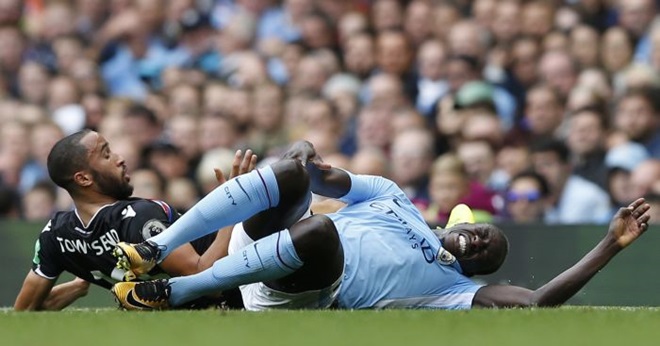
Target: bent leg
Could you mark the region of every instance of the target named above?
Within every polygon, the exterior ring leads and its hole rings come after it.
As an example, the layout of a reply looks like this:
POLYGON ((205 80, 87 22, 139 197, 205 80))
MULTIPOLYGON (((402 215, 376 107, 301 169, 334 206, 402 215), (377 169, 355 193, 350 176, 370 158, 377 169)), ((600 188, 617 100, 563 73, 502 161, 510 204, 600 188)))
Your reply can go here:
POLYGON ((340 278, 343 273, 344 263, 343 249, 334 223, 326 215, 315 215, 307 219, 302 220, 291 227, 290 232, 297 253, 304 264, 300 269, 285 277, 275 280, 265 282, 266 286, 279 291, 290 293, 297 293, 306 291, 323 289, 329 287, 340 278))
POLYGON ((198 274, 170 279, 171 288, 170 305, 176 306, 201 296, 255 282, 266 282, 274 288, 282 291, 297 292, 327 287, 339 278, 343 270, 343 253, 334 224, 325 216, 319 215, 301 221, 293 226, 291 230, 284 230, 260 239, 236 252, 215 262, 212 267, 198 274), (299 269, 302 274, 296 274, 299 269))
POLYGON ((279 202, 276 206, 262 211, 251 217, 243 223, 244 230, 251 239, 256 240, 285 229, 289 229, 292 225, 300 220, 308 210, 311 204, 311 189, 310 180, 305 167, 298 160, 286 159, 275 163, 271 165, 277 181, 277 185, 279 193, 279 202))
POLYGON ((290 159, 277 162, 272 165, 229 180, 212 191, 162 233, 149 240, 161 248, 161 259, 167 256, 172 250, 185 243, 205 235, 225 226, 240 222, 254 216, 253 220, 247 223, 246 230, 254 240, 288 227, 301 217, 306 209, 304 203, 309 190, 309 181, 304 168, 299 161, 290 159), (261 214, 257 214, 269 209, 273 210, 261 214))

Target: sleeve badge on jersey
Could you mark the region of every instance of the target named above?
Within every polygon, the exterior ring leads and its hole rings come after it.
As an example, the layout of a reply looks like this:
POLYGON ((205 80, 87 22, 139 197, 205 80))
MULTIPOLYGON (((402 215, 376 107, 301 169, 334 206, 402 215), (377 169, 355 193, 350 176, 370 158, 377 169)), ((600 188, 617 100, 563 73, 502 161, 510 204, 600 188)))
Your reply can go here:
POLYGON ((449 265, 453 264, 456 260, 455 256, 453 255, 448 251, 441 247, 438 253, 437 260, 443 265, 449 265))
POLYGON ((160 220, 155 219, 151 219, 145 223, 142 229, 142 235, 144 240, 146 240, 154 236, 159 234, 167 228, 160 220))
POLYGON ((173 211, 171 207, 166 203, 162 201, 158 200, 150 200, 153 202, 159 205, 163 210, 167 216, 169 222, 172 222, 173 216, 173 211))

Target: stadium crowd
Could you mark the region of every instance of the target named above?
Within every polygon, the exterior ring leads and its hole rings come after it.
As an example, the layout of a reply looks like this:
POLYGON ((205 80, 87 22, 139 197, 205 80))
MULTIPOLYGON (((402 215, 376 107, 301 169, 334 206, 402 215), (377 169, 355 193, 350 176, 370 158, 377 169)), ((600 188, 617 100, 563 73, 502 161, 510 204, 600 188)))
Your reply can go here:
POLYGON ((0 213, 5 217, 44 221, 56 210, 71 209, 69 195, 50 184, 45 164, 52 145, 63 136, 87 127, 99 131, 126 161, 137 196, 165 200, 183 212, 217 185, 212 167, 229 168, 236 149, 252 149, 265 164, 280 156, 291 142, 302 139, 311 141, 325 161, 358 173, 382 175, 396 181, 423 212, 428 224, 444 226, 451 208, 461 202, 473 207, 479 221, 562 224, 606 223, 617 209, 644 195, 660 211, 660 21, 655 19, 660 4, 653 0, 355 0, 0 0, 0 213))

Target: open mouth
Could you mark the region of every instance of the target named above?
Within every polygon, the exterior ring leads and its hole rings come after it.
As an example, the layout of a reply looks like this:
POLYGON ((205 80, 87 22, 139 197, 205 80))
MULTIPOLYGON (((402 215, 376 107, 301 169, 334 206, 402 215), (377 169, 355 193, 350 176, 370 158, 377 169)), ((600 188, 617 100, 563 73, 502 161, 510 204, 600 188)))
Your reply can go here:
POLYGON ((460 234, 458 237, 459 247, 460 256, 464 256, 466 254, 467 248, 467 239, 465 235, 460 234))

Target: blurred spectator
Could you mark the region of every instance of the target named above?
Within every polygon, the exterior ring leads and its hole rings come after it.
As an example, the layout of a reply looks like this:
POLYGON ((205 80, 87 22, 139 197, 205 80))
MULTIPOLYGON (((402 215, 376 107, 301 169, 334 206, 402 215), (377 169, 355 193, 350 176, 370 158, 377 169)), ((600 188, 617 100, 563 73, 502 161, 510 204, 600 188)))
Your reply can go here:
POLYGON ((34 185, 24 196, 22 202, 22 210, 24 219, 31 221, 45 221, 49 219, 56 210, 56 198, 57 200, 56 186, 49 182, 43 181, 34 185))
POLYGON ((47 158, 50 151, 57 141, 65 136, 59 126, 51 122, 44 121, 33 125, 29 138, 30 142, 29 148, 30 152, 29 157, 31 158, 25 164, 21 172, 20 185, 20 190, 25 192, 31 189, 37 182, 49 179, 47 168, 47 158))
POLYGON ((660 111, 657 98, 657 93, 656 89, 645 88, 631 90, 622 95, 617 101, 614 117, 614 122, 615 130, 621 131, 628 139, 644 145, 652 157, 660 158, 660 121, 658 118, 660 111))
POLYGON ((1 183, 0 184, 0 218, 5 219, 15 219, 19 218, 20 214, 20 196, 18 192, 14 189, 1 183))
POLYGON ((312 11, 313 7, 313 1, 309 0, 285 0, 282 5, 268 10, 264 13, 259 23, 257 37, 258 40, 276 39, 285 42, 290 42, 295 41, 301 38, 300 27, 303 19, 306 14, 312 11))
POLYGON ((561 50, 546 51, 541 57, 538 65, 539 71, 539 77, 557 92, 561 98, 565 99, 576 84, 578 75, 577 63, 568 52, 561 50))
POLYGON ((50 76, 46 67, 38 62, 28 62, 20 66, 18 73, 18 92, 25 102, 35 104, 43 107, 46 103, 48 95, 48 89, 50 82, 50 76))
POLYGON ((413 129, 397 134, 392 142, 392 146, 390 154, 391 170, 391 177, 414 203, 428 203, 429 199, 428 178, 428 173, 435 157, 432 134, 426 130, 420 129, 413 129))
POLYGON ((418 202, 415 204, 422 209, 425 219, 430 225, 445 226, 452 208, 460 203, 465 203, 473 209, 477 222, 487 222, 492 220, 493 211, 492 205, 488 210, 484 210, 483 206, 492 200, 487 197, 494 197, 485 195, 471 184, 461 160, 454 154, 449 153, 442 155, 434 161, 431 169, 430 182, 428 186, 430 199, 426 204, 418 202))
POLYGON ((612 215, 619 208, 628 204, 648 192, 655 177, 652 171, 653 165, 643 163, 648 161, 648 154, 642 145, 632 142, 627 142, 611 148, 607 153, 604 162, 608 170, 607 177, 607 189, 610 195, 612 206, 612 215), (632 173, 636 171, 635 182, 634 184, 632 173))
POLYGON ((548 206, 549 189, 548 184, 543 176, 537 173, 530 171, 526 171, 518 174, 511 178, 510 182, 505 194, 506 211, 503 221, 525 224, 528 223, 541 223, 544 221, 545 211, 548 206))
POLYGON ((201 192, 205 195, 217 187, 218 185, 214 169, 221 169, 225 177, 229 177, 234 157, 234 153, 232 150, 225 148, 216 148, 211 150, 205 151, 197 167, 195 174, 195 178, 200 188, 201 192))
POLYGON ((604 69, 611 74, 615 74, 619 72, 631 62, 633 54, 632 40, 627 32, 623 29, 619 27, 611 27, 602 35, 601 52, 601 59, 604 69))
POLYGON ((496 162, 495 149, 490 143, 484 140, 461 141, 456 149, 457 156, 463 161, 468 176, 471 180, 480 184, 485 187, 491 188, 495 189, 500 183, 495 175, 496 162))
POLYGON ((139 105, 129 107, 124 116, 123 121, 125 128, 125 134, 129 137, 141 148, 143 148, 153 142, 161 136, 162 126, 155 114, 149 108, 139 105))
POLYGON ((431 35, 432 19, 431 5, 428 1, 420 0, 414 0, 409 2, 405 10, 403 26, 405 32, 410 39, 413 46, 418 47, 431 35))
POLYGON ((634 196, 642 196, 650 192, 653 187, 660 179, 660 159, 650 158, 652 159, 645 160, 641 162, 631 170, 631 191, 634 196))
POLYGON ((374 0, 373 7, 371 10, 371 20, 373 27, 376 32, 380 32, 397 29, 401 29, 403 25, 403 14, 404 12, 400 2, 396 0, 374 0))
POLYGON ((600 186, 601 188, 606 189, 607 172, 604 161, 606 149, 605 144, 608 129, 606 115, 602 113, 599 109, 593 107, 591 108, 582 108, 569 115, 567 122, 567 134, 566 143, 571 153, 571 162, 574 173, 600 186))
POLYGON ((587 25, 579 25, 572 29, 570 34, 571 46, 571 51, 581 69, 599 66, 600 61, 599 50, 600 52, 599 32, 594 28, 587 25))
POLYGON ((165 199, 173 208, 181 213, 184 213, 192 207, 199 199, 199 195, 195 186, 195 185, 191 179, 183 177, 177 177, 179 178, 170 179, 167 184, 166 188, 165 199))
POLYGON ((555 8, 553 2, 550 2, 542 0, 531 0, 533 1, 526 2, 523 7, 522 18, 522 33, 528 35, 538 38, 542 38, 551 31, 554 23, 555 8))
POLYGON ((528 146, 517 143, 505 143, 500 149, 497 155, 496 162, 496 167, 495 178, 493 181, 499 184, 495 186, 491 185, 496 191, 502 191, 507 185, 512 177, 523 172, 531 169, 531 154, 528 146))
POLYGON ((164 200, 165 185, 165 181, 161 175, 156 171, 152 169, 138 169, 130 172, 131 184, 134 186, 133 197, 145 198, 155 200, 164 200))
POLYGON ((167 141, 156 141, 146 147, 142 155, 143 159, 142 159, 146 166, 155 170, 167 180, 184 177, 188 174, 188 162, 187 158, 180 148, 167 141))
POLYGON ((356 174, 377 175, 379 176, 390 177, 390 170, 388 158, 381 150, 369 147, 370 148, 365 148, 355 153, 352 157, 350 164, 350 171, 356 174))
POLYGON ((545 138, 553 138, 564 118, 564 113, 563 104, 558 93, 548 85, 541 84, 533 87, 527 92, 527 98, 524 116, 521 122, 508 134, 509 140, 525 143, 530 143, 532 139, 545 138))
POLYGON ((376 63, 375 50, 375 43, 373 37, 367 33, 357 33, 352 36, 348 37, 345 43, 343 53, 343 60, 347 71, 355 75, 360 78, 365 78, 371 73, 374 68, 376 63))
POLYGON ((561 141, 553 140, 542 140, 533 142, 532 149, 532 161, 534 170, 546 179, 550 188, 549 199, 549 207, 545 215, 545 222, 555 224, 603 223, 607 221, 610 215, 610 205, 607 193, 595 184, 577 175, 571 173, 568 148, 561 141))
POLYGON ((444 96, 449 90, 449 86, 445 78, 446 58, 447 53, 444 44, 440 41, 430 40, 422 43, 418 51, 417 62, 418 70, 417 88, 419 91, 415 103, 418 110, 425 116, 430 116, 434 107, 438 100, 444 96))
MULTIPOLYGON (((129 169, 148 168, 162 173, 165 186, 177 178, 173 188, 188 194, 182 208, 199 196, 190 189, 191 184, 201 192, 213 185, 213 175, 196 176, 206 152, 251 148, 266 162, 281 155, 281 150, 295 140, 310 139, 328 160, 339 166, 353 166, 373 174, 400 175, 401 163, 393 161, 395 152, 423 152, 430 141, 430 163, 438 153, 450 152, 465 159, 472 183, 504 193, 510 178, 530 169, 530 146, 546 138, 567 140, 569 161, 556 165, 563 174, 570 171, 607 189, 614 206, 646 192, 660 192, 654 161, 660 157, 658 109, 655 98, 660 84, 660 24, 657 0, 602 1, 490 0, 460 1, 396 0, 351 1, 345 0, 116 0, 36 1, 0 0, 0 174, 4 184, 18 190, 20 199, 45 176, 44 161, 53 140, 82 128, 98 129, 124 158, 129 169), (643 145, 651 159, 634 168, 609 167, 607 152, 631 141, 643 145), (400 146, 394 139, 412 131, 430 131, 416 140, 400 146)), ((549 179, 549 208, 556 208, 560 196, 580 193, 556 191, 557 179, 549 179)), ((57 190, 57 208, 71 208, 71 201, 57 190)), ((429 181, 429 170, 416 175, 415 181, 429 181)), ((483 199, 501 211, 503 200, 483 199)))
POLYGON ((280 87, 274 84, 259 84, 254 90, 252 94, 252 120, 253 125, 247 139, 247 147, 253 150, 256 155, 260 157, 265 157, 273 150, 287 145, 288 141, 288 134, 284 124, 284 94, 280 87))

